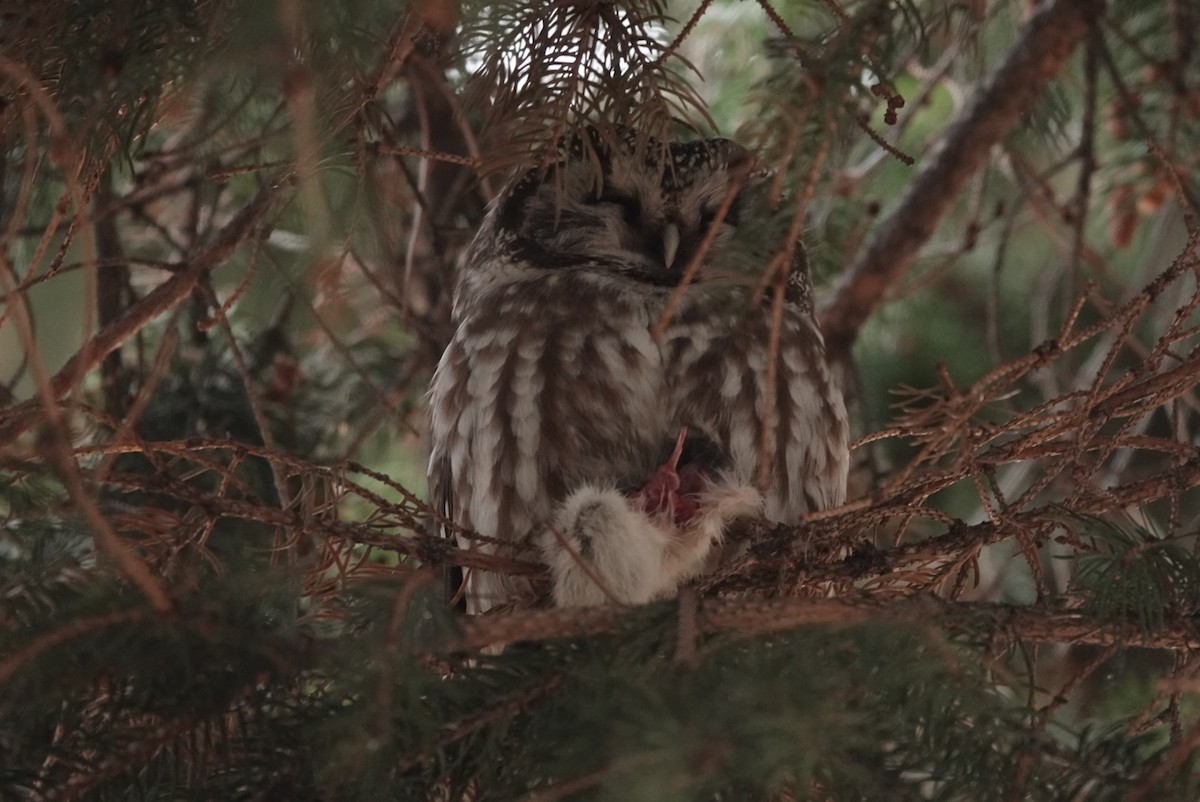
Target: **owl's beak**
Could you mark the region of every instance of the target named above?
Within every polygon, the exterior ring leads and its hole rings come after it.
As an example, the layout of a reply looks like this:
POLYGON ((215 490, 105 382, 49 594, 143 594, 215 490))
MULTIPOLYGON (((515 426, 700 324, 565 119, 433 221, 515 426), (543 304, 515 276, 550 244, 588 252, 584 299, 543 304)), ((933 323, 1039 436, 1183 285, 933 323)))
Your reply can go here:
POLYGON ((668 223, 663 227, 662 238, 664 263, 667 268, 672 267, 677 254, 680 242, 680 233, 678 227, 673 223, 668 223))

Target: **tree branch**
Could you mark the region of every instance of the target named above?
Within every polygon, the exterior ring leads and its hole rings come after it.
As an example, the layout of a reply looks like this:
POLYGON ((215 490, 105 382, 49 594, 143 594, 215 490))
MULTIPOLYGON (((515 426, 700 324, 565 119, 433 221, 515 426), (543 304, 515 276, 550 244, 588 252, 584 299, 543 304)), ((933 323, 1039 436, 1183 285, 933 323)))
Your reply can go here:
MULTIPOLYGON (((50 380, 49 387, 53 399, 61 400, 69 395, 79 382, 108 356, 161 314, 173 308, 191 293, 200 278, 226 261, 243 241, 250 236, 270 207, 284 179, 278 178, 267 183, 225 227, 212 243, 181 270, 137 302, 131 304, 121 317, 109 323, 80 348, 50 380)), ((0 443, 11 442, 27 430, 37 419, 37 412, 44 400, 35 398, 0 411, 0 443)))
MULTIPOLYGON (((815 627, 842 627, 887 620, 919 626, 932 625, 953 632, 1032 641, 1190 650, 1200 649, 1200 629, 1195 618, 1184 618, 1156 632, 1141 632, 1134 623, 1102 622, 1088 612, 1053 606, 1028 606, 980 602, 952 602, 928 595, 895 599, 882 599, 869 597, 757 599, 707 599, 700 602, 696 626, 698 635, 727 635, 751 637, 815 627)), ((629 608, 602 606, 588 608, 533 610, 461 619, 462 633, 449 645, 452 650, 472 650, 518 642, 583 637, 619 631, 629 608)))
POLYGON ((1103 14, 1105 0, 1053 0, 1033 17, 1003 64, 977 93, 945 134, 892 213, 880 225, 873 238, 843 275, 819 314, 829 354, 834 361, 845 359, 864 322, 915 260, 918 251, 956 201, 969 179, 986 161, 993 146, 1000 142, 1034 103, 1043 87, 1056 75, 1078 43, 1084 38, 1089 24, 1103 14))

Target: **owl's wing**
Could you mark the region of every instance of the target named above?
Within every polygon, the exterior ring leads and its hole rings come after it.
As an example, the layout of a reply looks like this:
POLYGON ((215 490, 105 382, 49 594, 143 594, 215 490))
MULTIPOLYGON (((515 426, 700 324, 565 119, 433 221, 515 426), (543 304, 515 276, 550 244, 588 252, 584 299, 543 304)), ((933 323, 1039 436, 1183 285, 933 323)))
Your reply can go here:
POLYGON ((848 459, 847 447, 848 425, 840 390, 833 383, 825 360, 823 340, 807 307, 790 299, 782 305, 777 345, 772 346, 772 304, 768 298, 761 308, 747 310, 745 304, 717 305, 707 299, 685 305, 662 340, 665 362, 669 367, 668 389, 679 421, 701 428, 725 450, 737 479, 752 485, 765 471, 764 510, 768 518, 787 524, 807 512, 838 506, 844 499, 848 459))
MULTIPOLYGON (((435 512, 447 520, 454 520, 454 498, 450 463, 448 458, 436 448, 431 458, 428 475, 430 503, 435 512)), ((462 591, 464 579, 462 566, 447 564, 442 568, 444 592, 447 600, 453 601, 456 608, 465 609, 465 601, 462 591)), ((447 540, 452 540, 453 537, 444 525, 435 520, 431 523, 435 530, 435 534, 447 540)))
MULTIPOLYGON (((458 436, 458 426, 465 398, 467 378, 465 356, 456 336, 445 350, 432 380, 429 393, 431 448, 427 475, 430 505, 446 521, 466 529, 472 528, 468 510, 464 505, 461 487, 457 487, 453 469, 453 461, 455 453, 462 459, 462 445, 458 436)), ((456 606, 463 605, 465 573, 460 565, 447 565, 443 570, 443 581, 447 599, 456 601, 456 606)), ((443 525, 435 521, 433 525, 437 534, 460 547, 470 547, 458 538, 443 525)))

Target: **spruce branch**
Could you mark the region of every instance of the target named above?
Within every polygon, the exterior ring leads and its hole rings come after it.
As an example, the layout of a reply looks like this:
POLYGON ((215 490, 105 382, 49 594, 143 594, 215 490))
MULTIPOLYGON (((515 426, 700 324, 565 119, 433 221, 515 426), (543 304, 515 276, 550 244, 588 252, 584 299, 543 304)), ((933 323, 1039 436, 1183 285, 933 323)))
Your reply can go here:
POLYGON ((27 644, 17 653, 0 662, 0 686, 7 684, 14 674, 45 652, 76 639, 80 636, 110 627, 121 626, 132 623, 143 623, 153 621, 154 613, 145 609, 124 609, 89 617, 70 620, 57 629, 42 633, 27 644))
POLYGON ((844 361, 867 317, 882 303, 891 287, 902 277, 915 260, 917 253, 955 202, 971 177, 983 166, 992 150, 1033 105, 1043 87, 1057 74, 1094 21, 1103 16, 1104 0, 1052 0, 1035 14, 1001 66, 977 93, 944 135, 889 216, 880 223, 874 235, 841 277, 820 309, 821 326, 832 360, 844 361))
MULTIPOLYGON (((877 598, 866 595, 835 598, 777 598, 701 599, 695 618, 697 638, 720 636, 747 639, 805 630, 853 627, 871 622, 892 621, 908 625, 940 627, 948 632, 991 642, 1002 640, 1151 648, 1189 651, 1200 648, 1200 622, 1194 617, 1180 618, 1154 630, 1144 630, 1134 620, 1101 622, 1086 611, 1054 604, 1034 605, 952 601, 926 594, 898 599, 877 598)), ((448 652, 485 650, 510 644, 581 638, 620 632, 633 625, 631 611, 613 607, 521 611, 464 619, 459 634, 452 636, 442 648, 448 652)), ((684 599, 663 604, 686 605, 684 599)))
MULTIPOLYGON (((128 308, 120 318, 111 322, 84 344, 49 381, 50 397, 60 400, 68 396, 83 378, 98 366, 103 360, 163 313, 175 307, 195 289, 200 277, 223 264, 244 241, 250 237, 270 208, 285 179, 279 175, 267 182, 222 230, 215 240, 171 277, 128 308)), ((0 442, 11 442, 36 422, 40 400, 32 400, 0 410, 0 442)))

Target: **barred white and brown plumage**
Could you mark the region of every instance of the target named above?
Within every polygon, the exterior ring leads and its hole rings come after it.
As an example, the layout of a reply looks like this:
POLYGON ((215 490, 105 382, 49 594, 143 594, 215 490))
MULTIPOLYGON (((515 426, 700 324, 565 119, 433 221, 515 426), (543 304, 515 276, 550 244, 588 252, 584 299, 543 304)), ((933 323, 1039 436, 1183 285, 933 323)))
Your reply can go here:
MULTIPOLYGON (((823 343, 814 321, 806 268, 797 262, 783 308, 772 382, 768 380, 772 315, 770 302, 750 309, 748 283, 732 281, 719 261, 737 230, 737 200, 721 223, 696 281, 687 288, 665 331, 656 340, 651 331, 727 195, 745 178, 750 156, 743 148, 723 138, 662 145, 626 130, 612 148, 591 130, 571 140, 548 167, 531 169, 511 184, 490 211, 465 260, 454 304, 455 333, 441 360, 431 385, 432 447, 429 476, 433 502, 458 526, 493 539, 467 545, 493 552, 497 542, 527 543, 550 568, 554 600, 562 605, 644 601, 670 593, 701 569, 733 518, 760 514, 782 523, 843 501, 848 460, 846 412, 825 363, 823 343), (754 483, 760 473, 768 478, 760 493, 754 483)), ((494 573, 468 571, 467 594, 472 611, 535 600, 528 582, 494 573)))

